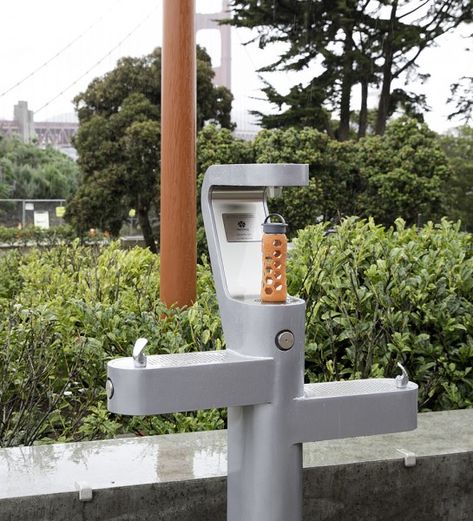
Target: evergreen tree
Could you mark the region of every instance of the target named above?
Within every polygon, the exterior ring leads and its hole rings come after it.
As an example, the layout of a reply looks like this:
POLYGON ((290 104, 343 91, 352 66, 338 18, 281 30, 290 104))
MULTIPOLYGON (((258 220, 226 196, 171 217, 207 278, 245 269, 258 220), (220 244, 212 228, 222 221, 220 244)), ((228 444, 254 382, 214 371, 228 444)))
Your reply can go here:
POLYGON ((79 173, 77 166, 72 160, 59 151, 52 148, 41 149, 31 144, 25 144, 15 138, 4 137, 0 136, 0 198, 55 199, 68 198, 76 189, 79 173))
POLYGON ((272 116, 260 114, 262 124, 268 128, 284 126, 296 122, 300 127, 309 124, 342 140, 350 138, 351 99, 354 87, 360 85, 362 95, 358 123, 358 137, 365 136, 367 127, 368 107, 367 102, 370 88, 380 89, 375 132, 383 135, 389 116, 398 108, 404 108, 408 114, 419 116, 427 107, 424 97, 400 88, 393 89, 393 82, 401 77, 410 83, 427 78, 417 70, 418 58, 425 49, 434 44, 438 37, 471 20, 473 7, 471 0, 338 0, 232 0, 233 18, 226 22, 236 26, 257 29, 255 40, 261 48, 283 42, 288 44, 277 60, 259 71, 264 72, 275 70, 298 71, 309 67, 316 71, 307 86, 295 85, 285 97, 267 82, 263 90, 269 101, 280 107, 289 106, 284 112, 272 116), (330 121, 332 114, 339 118, 336 123, 330 121))
MULTIPOLYGON (((115 69, 103 76, 92 81, 86 90, 74 99, 80 125, 75 141, 79 156, 78 162, 83 173, 83 180, 76 194, 67 206, 66 217, 80 232, 96 226, 117 236, 131 208, 135 209, 147 245, 153 252, 157 251, 156 240, 149 219, 149 213, 159 199, 161 72, 161 50, 157 49, 148 55, 140 58, 127 57, 120 60, 115 69)), ((205 122, 212 121, 224 127, 232 128, 230 117, 232 98, 230 91, 223 87, 214 87, 212 80, 214 75, 209 55, 203 49, 197 47, 197 124, 200 129, 205 122)))
POLYGON ((462 221, 462 227, 473 233, 473 128, 467 126, 463 126, 446 136, 441 136, 440 141, 442 147, 449 160, 453 174, 451 182, 451 205, 449 217, 456 220, 458 219, 462 221))

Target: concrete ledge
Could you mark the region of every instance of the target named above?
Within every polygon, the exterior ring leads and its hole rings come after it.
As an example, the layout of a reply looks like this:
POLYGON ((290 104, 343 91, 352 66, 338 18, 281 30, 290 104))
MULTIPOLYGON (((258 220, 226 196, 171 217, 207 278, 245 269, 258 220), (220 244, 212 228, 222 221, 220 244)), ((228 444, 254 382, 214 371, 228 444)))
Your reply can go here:
MULTIPOLYGON (((224 521, 226 500, 226 432, 213 432, 5 449, 0 449, 0 520, 5 521, 171 521, 224 521), (76 482, 92 489, 92 501, 80 501, 76 482)), ((472 521, 473 513, 473 410, 419 414, 419 429, 408 433, 304 444, 304 520, 331 521, 472 521), (415 466, 405 467, 405 452, 416 454, 415 466)))

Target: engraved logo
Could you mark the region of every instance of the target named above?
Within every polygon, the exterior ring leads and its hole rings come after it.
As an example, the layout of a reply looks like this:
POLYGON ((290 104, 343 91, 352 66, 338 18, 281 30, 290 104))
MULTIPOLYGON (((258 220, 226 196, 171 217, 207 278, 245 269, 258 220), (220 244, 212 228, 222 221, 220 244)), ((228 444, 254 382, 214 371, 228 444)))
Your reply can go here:
POLYGON ((222 216, 226 237, 228 242, 259 242, 261 239, 261 234, 259 222, 257 222, 255 214, 247 213, 223 213, 222 216))

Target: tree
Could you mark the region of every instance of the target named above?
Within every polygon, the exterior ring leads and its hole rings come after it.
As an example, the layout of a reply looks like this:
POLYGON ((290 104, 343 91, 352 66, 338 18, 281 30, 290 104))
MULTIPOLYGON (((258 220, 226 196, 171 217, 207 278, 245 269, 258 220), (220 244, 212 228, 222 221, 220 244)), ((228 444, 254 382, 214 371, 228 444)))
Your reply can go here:
POLYGON ((473 233, 473 128, 466 126, 458 127, 454 132, 440 137, 440 144, 448 159, 453 172, 451 185, 452 187, 452 197, 449 214, 449 217, 461 220, 464 228, 473 233))
MULTIPOLYGON (((157 252, 156 237, 151 226, 149 216, 154 207, 156 211, 159 195, 161 73, 161 52, 159 48, 148 55, 140 58, 127 57, 120 60, 115 69, 100 78, 93 80, 86 90, 74 99, 80 125, 75 141, 79 156, 78 162, 83 174, 83 180, 77 192, 67 205, 66 218, 80 231, 98 227, 116 236, 131 208, 135 209, 147 245, 153 252, 157 252)), ((232 95, 225 87, 213 87, 212 80, 214 75, 209 55, 202 48, 197 47, 197 123, 199 128, 210 121, 232 129, 230 117, 232 95)))
POLYGON ((444 0, 440 1, 432 0, 406 1, 392 0, 389 20, 377 20, 378 26, 384 35, 383 42, 383 48, 382 83, 378 106, 377 119, 375 131, 380 135, 384 134, 389 113, 389 108, 392 104, 392 82, 404 74, 416 72, 418 58, 424 50, 433 45, 440 36, 454 29, 464 22, 471 22, 473 5, 470 0, 444 0))
POLYGON ((351 137, 352 91, 359 83, 362 93, 358 124, 358 138, 366 135, 368 106, 367 102, 370 87, 380 88, 378 108, 375 130, 380 136, 384 133, 388 117, 398 108, 408 108, 412 116, 412 107, 425 109, 426 105, 422 97, 396 87, 396 95, 392 97, 394 80, 404 77, 410 81, 426 79, 417 69, 418 58, 423 51, 434 43, 438 37, 455 28, 462 23, 471 21, 473 5, 470 0, 360 0, 339 0, 332 2, 321 0, 232 0, 233 18, 227 22, 239 27, 255 28, 258 32, 255 38, 261 48, 276 43, 288 43, 277 60, 259 71, 264 72, 275 70, 296 71, 311 67, 316 73, 306 86, 300 84, 293 87, 287 95, 281 95, 267 81, 263 90, 270 101, 285 111, 269 116, 259 114, 263 125, 269 128, 280 127, 289 122, 303 126, 310 122, 320 130, 333 134, 333 124, 327 114, 339 114, 334 135, 342 141, 351 137))
POLYGON ((40 149, 33 145, 23 143, 15 138, 0 137, 0 198, 54 199, 68 198, 75 190, 77 185, 79 172, 76 163, 62 153, 52 148, 40 149))
POLYGON ((258 28, 259 35, 255 38, 261 48, 276 43, 288 43, 287 49, 279 56, 277 61, 262 68, 261 72, 276 70, 297 71, 317 64, 322 66, 322 72, 314 77, 307 86, 297 85, 292 88, 288 96, 282 96, 268 84, 264 90, 269 100, 279 106, 289 105, 289 109, 279 115, 262 119, 262 123, 269 128, 282 126, 288 121, 296 123, 300 126, 315 124, 320 129, 331 133, 330 111, 338 108, 340 117, 337 133, 342 140, 348 137, 351 87, 353 80, 353 63, 354 57, 353 32, 355 21, 353 14, 356 0, 341 0, 337 2, 283 0, 279 1, 271 0, 232 0, 233 18, 227 22, 239 27, 258 28))
POLYGON ((455 109, 448 117, 449 120, 458 117, 467 125, 473 117, 473 76, 464 76, 458 80, 458 81, 451 85, 451 95, 447 101, 447 103, 455 105, 455 109))
POLYGON ((363 192, 358 199, 361 216, 372 216, 378 224, 391 225, 400 216, 410 225, 429 220, 437 221, 448 212, 449 186, 452 173, 445 155, 441 149, 436 134, 424 124, 407 117, 402 117, 388 124, 385 136, 370 136, 356 143, 357 161, 360 166, 360 174, 366 184, 363 192))
POLYGON ((451 169, 434 133, 425 125, 415 120, 404 117, 389 123, 385 136, 369 136, 356 141, 339 142, 312 128, 262 130, 255 140, 255 157, 257 162, 285 162, 308 163, 310 171, 309 188, 284 189, 282 197, 271 202, 271 210, 281 212, 291 225, 291 232, 322 220, 338 222, 340 217, 354 215, 362 217, 373 217, 377 223, 389 226, 400 216, 409 224, 417 224, 420 216, 422 220, 437 220, 448 212, 448 187, 451 174, 451 169))

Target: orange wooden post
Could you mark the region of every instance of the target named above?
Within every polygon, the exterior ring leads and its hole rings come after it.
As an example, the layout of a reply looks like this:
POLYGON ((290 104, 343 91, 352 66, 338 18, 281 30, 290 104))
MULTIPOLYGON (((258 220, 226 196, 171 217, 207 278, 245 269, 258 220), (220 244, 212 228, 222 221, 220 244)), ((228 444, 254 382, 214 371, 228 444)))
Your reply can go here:
POLYGON ((160 253, 161 257, 160 292, 161 300, 169 307, 173 305, 184 306, 192 304, 196 296, 196 156, 195 148, 196 136, 196 56, 195 33, 195 0, 164 0, 163 7, 162 86, 161 119, 161 209, 160 220, 161 234, 160 253))

